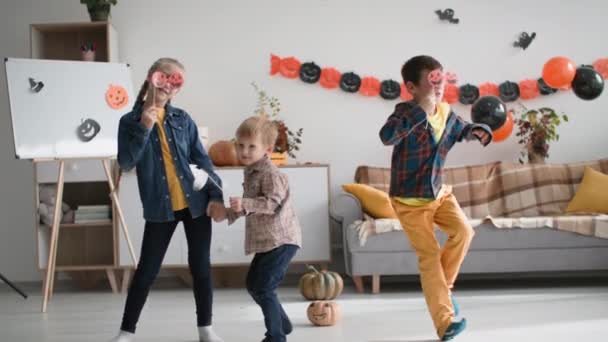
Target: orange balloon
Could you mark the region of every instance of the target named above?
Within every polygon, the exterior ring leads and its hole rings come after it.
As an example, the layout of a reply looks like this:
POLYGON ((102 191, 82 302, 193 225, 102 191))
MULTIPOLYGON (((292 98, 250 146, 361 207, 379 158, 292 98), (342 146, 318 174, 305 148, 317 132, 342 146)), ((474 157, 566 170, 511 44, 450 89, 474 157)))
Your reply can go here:
POLYGON ((564 57, 555 57, 547 61, 544 66, 542 75, 543 79, 548 86, 555 88, 563 88, 569 85, 573 80, 575 76, 576 72, 576 67, 574 63, 571 59, 564 57))
POLYGON ((512 133, 514 124, 513 115, 511 111, 510 110, 507 114, 507 118, 504 124, 499 128, 493 131, 493 137, 492 141, 495 142, 501 142, 507 139, 512 133))

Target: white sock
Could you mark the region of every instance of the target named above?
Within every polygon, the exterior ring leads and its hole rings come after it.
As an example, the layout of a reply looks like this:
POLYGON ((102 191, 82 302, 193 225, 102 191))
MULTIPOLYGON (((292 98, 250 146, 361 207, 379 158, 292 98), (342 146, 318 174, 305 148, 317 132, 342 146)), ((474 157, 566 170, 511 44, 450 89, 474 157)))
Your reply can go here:
POLYGON ((122 329, 117 336, 109 342, 133 342, 134 340, 134 334, 126 331, 122 331, 122 329))
POLYGON ((207 326, 201 327, 198 327, 199 337, 199 341, 202 342, 224 342, 213 330, 211 325, 207 326))

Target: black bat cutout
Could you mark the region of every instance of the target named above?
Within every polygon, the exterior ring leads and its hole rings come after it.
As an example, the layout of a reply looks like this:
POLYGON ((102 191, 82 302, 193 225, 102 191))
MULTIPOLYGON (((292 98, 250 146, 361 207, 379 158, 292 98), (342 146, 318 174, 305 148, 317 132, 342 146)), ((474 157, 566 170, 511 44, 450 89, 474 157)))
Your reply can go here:
POLYGON ((513 43, 513 46, 523 48, 521 49, 526 50, 534 39, 535 39, 536 35, 537 34, 533 31, 531 35, 526 32, 522 32, 519 37, 519 40, 513 43))
POLYGON ((444 10, 436 10, 435 12, 438 16, 440 20, 445 21, 447 21, 453 24, 457 24, 459 23, 459 19, 458 18, 454 18, 454 10, 450 8, 448 8, 444 10))

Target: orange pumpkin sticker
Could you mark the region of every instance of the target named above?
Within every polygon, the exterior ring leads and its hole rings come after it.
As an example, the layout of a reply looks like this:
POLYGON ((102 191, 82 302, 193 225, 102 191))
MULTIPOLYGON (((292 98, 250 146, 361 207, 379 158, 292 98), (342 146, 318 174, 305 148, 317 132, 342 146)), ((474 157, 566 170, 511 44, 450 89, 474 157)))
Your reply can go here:
POLYGON ((459 96, 459 89, 456 85, 447 83, 445 86, 443 100, 448 103, 451 104, 458 102, 459 96))
POLYGON ((129 101, 128 94, 125 88, 119 85, 110 85, 109 89, 106 92, 106 101, 110 108, 117 110, 121 109, 127 105, 129 101))
POLYGON ((361 86, 359 92, 361 94, 365 96, 371 96, 369 97, 377 96, 379 95, 381 86, 380 82, 377 78, 373 77, 365 77, 362 79, 361 86))
POLYGON ((493 83, 487 82, 488 83, 481 84, 479 87, 479 93, 480 97, 485 96, 499 96, 499 89, 498 85, 493 83))
POLYGON ((540 89, 539 89, 537 80, 533 79, 528 79, 530 80, 526 80, 520 81, 519 85, 520 91, 520 95, 521 99, 527 100, 535 98, 539 96, 540 94, 540 89))
POLYGON ((279 69, 282 76, 292 79, 299 77, 299 71, 301 64, 299 60, 294 57, 288 57, 281 60, 279 69))
POLYGON ((409 101, 413 99, 413 97, 406 87, 402 82, 401 85, 400 83, 401 89, 400 98, 405 101, 409 101))
POLYGON ((333 68, 323 68, 321 72, 320 81, 320 85, 326 89, 330 89, 337 88, 339 85, 341 77, 341 74, 337 69, 333 68))

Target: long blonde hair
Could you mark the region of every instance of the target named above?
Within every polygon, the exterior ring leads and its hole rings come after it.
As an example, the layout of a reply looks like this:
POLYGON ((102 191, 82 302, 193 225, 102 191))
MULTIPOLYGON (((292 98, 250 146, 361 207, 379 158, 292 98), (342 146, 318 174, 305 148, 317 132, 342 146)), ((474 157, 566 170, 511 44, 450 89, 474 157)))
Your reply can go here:
POLYGON ((172 58, 164 57, 165 58, 160 58, 154 62, 148 71, 146 79, 143 83, 139 91, 135 103, 135 107, 142 101, 143 101, 145 96, 148 91, 149 87, 149 82, 148 80, 153 73, 158 70, 164 65, 169 64, 174 65, 178 67, 183 70, 185 70, 183 64, 176 59, 172 58))

